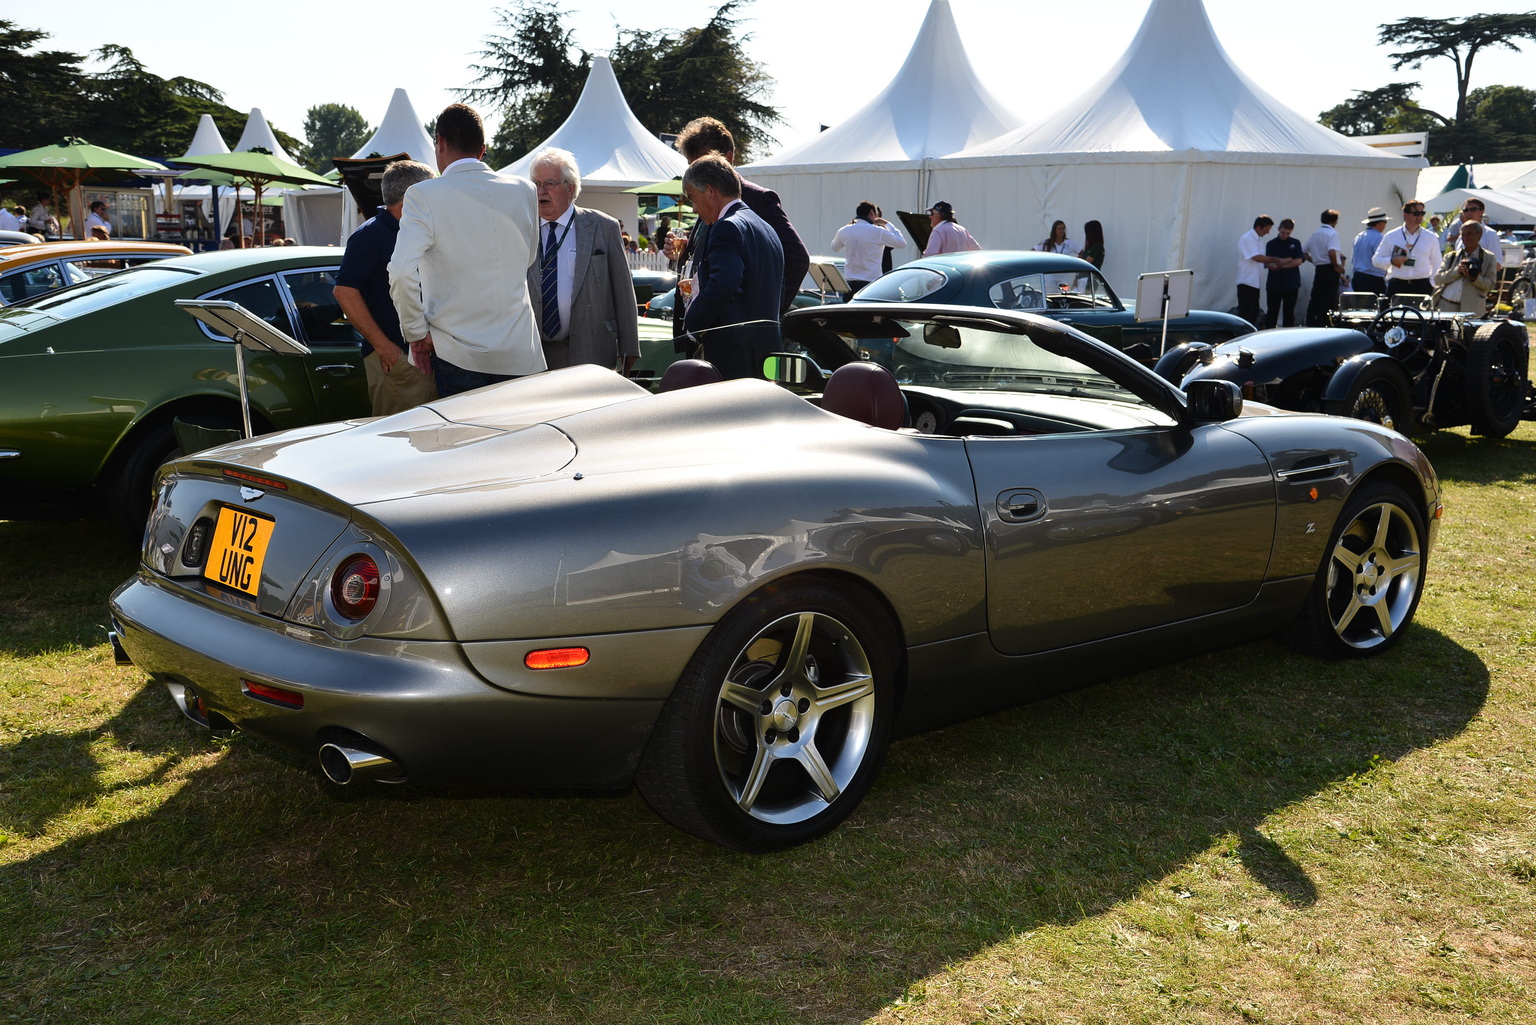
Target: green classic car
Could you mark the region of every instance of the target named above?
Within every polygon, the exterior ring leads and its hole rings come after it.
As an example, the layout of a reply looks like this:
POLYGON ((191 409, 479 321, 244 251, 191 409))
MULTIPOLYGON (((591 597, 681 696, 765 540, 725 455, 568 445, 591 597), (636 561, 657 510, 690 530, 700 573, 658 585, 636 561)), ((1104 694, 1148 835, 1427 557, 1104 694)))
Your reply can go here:
POLYGON ((368 415, 369 407, 358 337, 331 295, 342 251, 334 248, 285 247, 214 252, 165 260, 85 283, 0 311, 0 518, 28 518, 67 512, 108 514, 130 533, 141 531, 159 465, 178 451, 174 421, 209 428, 241 427, 234 344, 210 331, 174 305, 173 300, 197 298, 233 300, 312 347, 308 357, 247 354, 253 425, 255 433, 368 415))

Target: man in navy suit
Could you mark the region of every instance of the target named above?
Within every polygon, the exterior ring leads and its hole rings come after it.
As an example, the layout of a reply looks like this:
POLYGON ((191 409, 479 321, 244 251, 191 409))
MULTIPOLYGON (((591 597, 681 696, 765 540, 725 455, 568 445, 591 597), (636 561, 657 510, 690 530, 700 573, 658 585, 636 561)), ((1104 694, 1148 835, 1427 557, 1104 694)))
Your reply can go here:
POLYGON ((683 175, 682 188, 685 197, 708 227, 702 252, 695 257, 696 280, 683 325, 689 340, 702 348, 702 357, 715 365, 725 379, 762 376, 762 361, 780 345, 779 320, 784 259, 783 248, 771 227, 741 201, 741 180, 729 161, 716 154, 693 161, 683 175))

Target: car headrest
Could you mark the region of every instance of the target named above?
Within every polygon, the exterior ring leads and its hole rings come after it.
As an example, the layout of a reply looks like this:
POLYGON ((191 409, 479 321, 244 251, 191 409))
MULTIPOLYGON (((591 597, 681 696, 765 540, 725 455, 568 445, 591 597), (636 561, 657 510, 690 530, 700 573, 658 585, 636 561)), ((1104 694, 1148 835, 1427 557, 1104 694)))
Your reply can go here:
POLYGON ((847 364, 835 370, 826 383, 821 401, 822 409, 877 427, 892 430, 901 428, 906 418, 906 402, 897 382, 887 370, 875 363, 861 361, 847 364))
POLYGON ((663 374, 657 388, 658 393, 701 385, 720 382, 722 377, 718 369, 710 362, 698 359, 685 359, 672 363, 663 374))

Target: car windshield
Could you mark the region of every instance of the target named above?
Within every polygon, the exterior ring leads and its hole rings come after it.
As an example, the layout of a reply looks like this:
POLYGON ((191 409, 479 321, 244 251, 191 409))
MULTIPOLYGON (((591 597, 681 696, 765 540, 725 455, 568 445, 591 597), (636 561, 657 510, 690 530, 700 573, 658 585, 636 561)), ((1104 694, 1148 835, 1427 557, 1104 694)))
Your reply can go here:
POLYGON ((197 275, 194 271, 156 266, 145 266, 90 280, 20 304, 15 308, 46 312, 52 317, 62 319, 79 316, 183 282, 197 275))
POLYGON ((901 385, 967 392, 1001 392, 1047 394, 1108 400, 1141 406, 1158 420, 1167 420, 1143 399, 1102 372, 1070 356, 1049 350, 1026 334, 969 323, 880 320, 855 334, 837 334, 853 358, 876 362, 891 371, 901 385), (866 337, 878 331, 887 337, 866 337))
POLYGON ((992 285, 988 293, 989 301, 998 308, 1032 311, 1082 309, 1115 309, 1118 305, 1103 279, 1095 273, 1067 273, 1051 274, 1033 273, 1011 276, 992 285))
POLYGON ((932 294, 945 284, 947 277, 942 272, 927 268, 898 268, 861 289, 857 294, 859 300, 901 302, 913 302, 932 294))

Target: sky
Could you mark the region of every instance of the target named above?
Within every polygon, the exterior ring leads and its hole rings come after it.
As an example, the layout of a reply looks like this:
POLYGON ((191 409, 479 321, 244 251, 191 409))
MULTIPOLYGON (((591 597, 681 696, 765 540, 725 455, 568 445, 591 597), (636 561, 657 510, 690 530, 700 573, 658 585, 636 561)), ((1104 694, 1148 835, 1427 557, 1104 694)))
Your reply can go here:
MULTIPOLYGON (((246 111, 259 106, 273 126, 301 138, 306 111, 316 103, 346 103, 377 126, 396 87, 405 88, 424 121, 455 100, 475 75, 468 69, 487 36, 500 33, 497 4, 483 0, 436 0, 426 5, 380 0, 355 8, 344 5, 253 7, 249 5, 125 6, 118 0, 77 0, 4 15, 19 25, 51 34, 41 46, 86 53, 110 41, 128 47, 153 74, 198 79, 223 91, 228 105, 246 111)), ((1251 0, 1206 0, 1207 13, 1228 53, 1252 81, 1296 111, 1311 117, 1358 91, 1404 80, 1421 82, 1420 104, 1450 114, 1454 105, 1454 68, 1444 59, 1394 74, 1385 49, 1376 45, 1377 25, 1403 17, 1459 17, 1471 13, 1518 13, 1533 3, 1478 2, 1471 8, 1446 2, 1374 4, 1320 0, 1256 3, 1251 0)), ((792 145, 857 111, 879 93, 902 64, 928 9, 929 0, 829 3, 824 0, 749 0, 741 11, 746 48, 776 82, 766 102, 778 107, 786 122, 774 130, 779 146, 792 145)), ((949 0, 972 64, 982 82, 1028 124, 1049 115, 1108 71, 1130 42, 1152 0, 949 0)), ((677 29, 705 23, 720 0, 563 0, 577 46, 605 54, 623 28, 677 29)), ((1491 50, 1478 56, 1471 84, 1536 86, 1536 43, 1521 51, 1491 50)))

